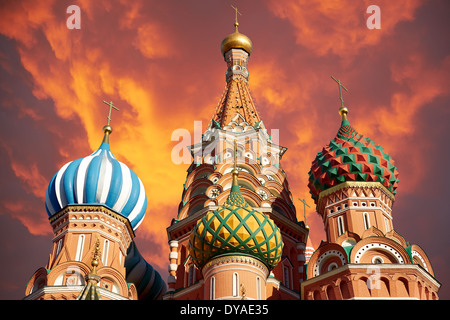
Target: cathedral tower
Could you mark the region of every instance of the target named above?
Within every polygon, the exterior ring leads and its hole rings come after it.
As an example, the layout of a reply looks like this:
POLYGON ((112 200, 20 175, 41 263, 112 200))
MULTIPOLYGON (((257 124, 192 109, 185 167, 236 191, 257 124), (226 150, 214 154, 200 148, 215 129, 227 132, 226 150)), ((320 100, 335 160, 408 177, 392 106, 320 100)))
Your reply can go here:
MULTIPOLYGON (((52 248, 47 265, 37 270, 26 286, 25 299, 99 299, 114 300, 146 298, 155 299, 164 293, 165 285, 158 273, 142 258, 135 247, 134 239, 136 230, 144 218, 147 206, 147 199, 143 184, 136 174, 123 163, 119 162, 110 151, 109 138, 113 128, 109 125, 110 117, 109 113, 108 124, 103 128, 104 138, 98 150, 88 156, 67 163, 53 176, 47 189, 45 205, 54 234, 52 248), (137 274, 134 270, 138 264, 141 271, 137 274)), ((110 103, 110 111, 114 106, 110 103)))
POLYGON ((394 161, 384 150, 370 139, 357 132, 352 126, 347 118, 348 110, 344 105, 342 95, 343 85, 334 77, 339 86, 341 105, 339 112, 342 118, 341 125, 335 138, 318 153, 309 172, 309 188, 316 205, 316 209, 323 221, 327 238, 311 256, 307 268, 307 281, 302 283, 302 299, 332 300, 337 299, 388 299, 392 298, 413 299, 437 299, 437 294, 440 284, 435 280, 432 266, 425 252, 417 245, 409 243, 394 230, 392 209, 399 180, 394 161))
POLYGON ((251 40, 239 32, 236 20, 235 31, 222 41, 221 52, 227 65, 225 89, 207 129, 199 142, 189 147, 194 161, 189 167, 177 216, 167 229, 170 250, 168 292, 163 299, 239 299, 244 296, 249 299, 299 299, 300 282, 304 279, 303 265, 305 261, 304 253, 308 232, 303 222, 298 222, 288 182, 280 161, 287 148, 278 145, 277 135, 270 136, 257 110, 249 91, 249 73, 247 66, 253 47, 251 40), (211 275, 212 267, 224 270, 216 278, 211 275), (233 267, 237 262, 241 267, 232 272, 233 267), (272 244, 275 250, 266 252, 272 244), (283 247, 281 252, 281 242, 278 238, 282 239, 283 247), (276 259, 270 255, 281 256, 276 259))

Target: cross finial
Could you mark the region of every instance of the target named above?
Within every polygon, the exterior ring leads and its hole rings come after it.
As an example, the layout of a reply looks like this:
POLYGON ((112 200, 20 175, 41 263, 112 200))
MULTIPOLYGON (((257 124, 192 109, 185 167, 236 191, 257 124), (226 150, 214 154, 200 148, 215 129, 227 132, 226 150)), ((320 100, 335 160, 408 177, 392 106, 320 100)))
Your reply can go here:
POLYGON ((346 91, 348 92, 347 88, 340 82, 342 81, 335 79, 331 74, 331 78, 338 84, 339 89, 339 93, 341 102, 341 106, 339 110, 339 112, 341 115, 343 120, 346 120, 347 118, 346 116, 348 112, 348 109, 344 106, 344 102, 342 92, 342 88, 346 91))
POLYGON ((310 209, 310 206, 306 203, 306 199, 297 198, 304 204, 304 218, 305 226, 307 226, 306 217, 306 207, 307 205, 310 209))
POLYGON ((235 11, 235 25, 234 23, 236 30, 237 33, 238 31, 238 14, 241 15, 242 15, 238 10, 236 6, 235 8, 232 4, 231 6, 235 11))
POLYGON ((91 272, 92 274, 96 274, 96 269, 99 264, 100 248, 100 243, 98 237, 97 238, 95 244, 92 261, 91 260, 91 264, 93 268, 91 272))
POLYGON ((233 164, 232 177, 232 187, 238 187, 238 179, 239 171, 237 168, 237 144, 236 140, 234 141, 233 164))
POLYGON ((111 111, 113 108, 117 110, 118 112, 119 110, 118 108, 114 106, 112 101, 108 102, 107 103, 104 99, 103 102, 109 106, 109 112, 107 117, 108 121, 107 119, 107 125, 109 126, 111 119, 111 111))

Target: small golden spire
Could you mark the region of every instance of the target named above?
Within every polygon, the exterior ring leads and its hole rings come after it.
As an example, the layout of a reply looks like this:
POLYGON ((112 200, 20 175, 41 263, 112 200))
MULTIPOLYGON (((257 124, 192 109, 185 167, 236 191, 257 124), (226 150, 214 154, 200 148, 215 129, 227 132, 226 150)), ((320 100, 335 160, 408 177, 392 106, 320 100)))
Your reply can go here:
POLYGON ((242 296, 241 300, 247 300, 246 295, 246 290, 243 283, 240 284, 241 290, 241 298, 242 296))
POLYGON ((344 102, 342 92, 342 87, 345 91, 349 92, 348 91, 345 87, 341 82, 342 81, 335 79, 331 74, 331 78, 338 84, 340 97, 341 102, 341 106, 339 110, 339 114, 341 115, 343 121, 346 120, 347 120, 348 109, 344 106, 344 102))
POLYGON ((97 268, 99 264, 100 248, 99 250, 100 244, 98 237, 97 238, 93 254, 93 258, 92 259, 91 264, 93 268, 91 272, 91 274, 97 275, 96 274, 96 268, 97 268))
POLYGON ((112 132, 112 127, 110 126, 111 116, 111 111, 113 108, 118 111, 120 110, 118 108, 114 106, 112 101, 108 102, 107 103, 104 99, 103 102, 109 106, 109 112, 107 118, 107 125, 106 125, 103 127, 104 137, 102 142, 105 143, 109 143, 109 136, 112 132))
POLYGON ((232 186, 238 186, 238 178, 239 172, 237 168, 237 143, 235 139, 234 144, 234 153, 233 157, 234 157, 232 174, 233 180, 232 186))

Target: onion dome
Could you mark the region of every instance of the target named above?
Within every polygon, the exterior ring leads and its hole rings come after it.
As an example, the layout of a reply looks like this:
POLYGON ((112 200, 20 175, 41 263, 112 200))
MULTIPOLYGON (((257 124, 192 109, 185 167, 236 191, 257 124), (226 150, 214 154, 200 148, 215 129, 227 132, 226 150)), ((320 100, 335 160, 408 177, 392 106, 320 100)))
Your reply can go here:
POLYGON ((252 51, 252 43, 250 39, 245 35, 238 32, 238 22, 235 22, 235 32, 229 35, 222 41, 221 46, 221 51, 223 55, 228 51, 231 49, 241 49, 245 51, 250 55, 252 51))
POLYGON ((320 152, 317 155, 308 174, 309 176, 309 182, 308 186, 313 199, 317 203, 320 192, 344 182, 352 181, 373 182, 379 182, 395 196, 399 180, 397 169, 394 164, 394 160, 387 154, 385 153, 383 148, 376 144, 370 139, 358 133, 351 125, 347 119, 348 109, 344 107, 339 110, 342 117, 342 122, 336 137, 320 152))
POLYGON ((135 284, 138 294, 138 300, 156 300, 161 299, 167 288, 159 273, 144 259, 138 250, 134 241, 133 240, 127 250, 127 255, 125 260, 126 276, 127 282, 135 284))
POLYGON ((281 258, 283 246, 280 230, 273 221, 267 216, 255 210, 246 202, 241 193, 237 180, 238 172, 235 168, 232 173, 233 175, 233 183, 230 194, 227 199, 226 203, 217 210, 207 213, 203 218, 198 221, 191 234, 189 242, 189 247, 190 255, 193 261, 198 268, 202 268, 210 259, 220 255, 235 254, 252 256, 260 260, 271 270, 277 265, 281 258))
POLYGON ((103 128, 105 135, 103 141, 98 149, 89 156, 72 161, 64 165, 52 178, 46 192, 46 199, 45 204, 48 215, 52 216, 68 205, 103 205, 123 216, 128 219, 134 231, 143 220, 146 211, 147 203, 147 199, 144 187, 142 182, 135 173, 124 164, 118 161, 110 151, 109 140, 109 135, 112 131, 112 127, 108 125, 103 128))

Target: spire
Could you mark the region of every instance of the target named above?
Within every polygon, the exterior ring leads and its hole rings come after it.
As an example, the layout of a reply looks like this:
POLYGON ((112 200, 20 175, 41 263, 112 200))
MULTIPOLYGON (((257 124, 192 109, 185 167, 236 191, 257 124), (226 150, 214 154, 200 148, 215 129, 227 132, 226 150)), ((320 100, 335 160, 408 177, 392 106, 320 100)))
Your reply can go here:
POLYGON ((244 207, 248 206, 244 198, 241 193, 238 180, 239 172, 237 168, 237 144, 235 140, 234 143, 234 154, 233 169, 231 173, 232 175, 232 185, 231 190, 226 202, 226 203, 231 206, 244 207))
POLYGON ((331 74, 331 78, 337 83, 339 88, 339 92, 341 104, 339 111, 340 116, 341 114, 342 120, 343 121, 347 121, 347 119, 348 109, 344 106, 344 102, 342 92, 342 87, 345 91, 349 92, 348 91, 345 87, 341 82, 342 81, 335 79, 331 74))
POLYGON ((91 263, 92 269, 90 273, 85 277, 86 281, 86 284, 84 288, 81 292, 77 299, 78 300, 100 300, 100 295, 97 290, 97 284, 100 282, 101 278, 97 273, 97 267, 99 264, 99 258, 100 252, 99 245, 99 239, 97 238, 95 245, 93 256, 91 263))
POLYGON ((110 125, 111 117, 111 113, 112 109, 119 111, 119 109, 118 108, 114 106, 112 101, 108 102, 107 103, 104 99, 103 102, 109 106, 109 112, 107 118, 107 124, 103 127, 104 137, 102 143, 109 143, 109 136, 112 132, 112 128, 110 125))
POLYGON ((237 20, 237 15, 241 13, 234 7, 236 12, 235 23, 234 22, 235 32, 227 36, 222 42, 221 49, 224 59, 227 64, 226 77, 226 87, 216 109, 213 119, 223 128, 232 124, 238 124, 245 123, 245 126, 250 126, 254 127, 261 120, 255 106, 248 87, 249 73, 247 67, 248 62, 252 49, 252 42, 246 35, 239 33, 238 28, 239 24, 237 20))
POLYGON ((238 15, 242 15, 235 6, 231 6, 235 11, 236 15, 235 16, 235 21, 234 25, 235 29, 235 32, 229 35, 222 41, 221 48, 222 54, 225 56, 228 51, 232 49, 241 49, 245 51, 250 56, 252 49, 252 43, 250 39, 246 35, 239 33, 238 28, 239 24, 237 19, 238 15))

